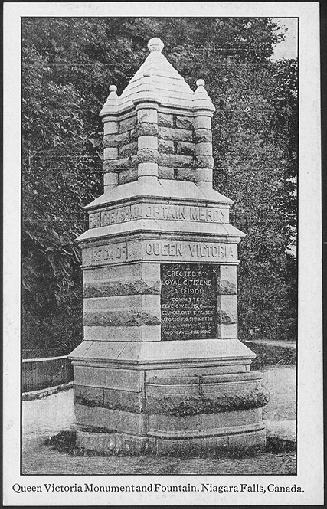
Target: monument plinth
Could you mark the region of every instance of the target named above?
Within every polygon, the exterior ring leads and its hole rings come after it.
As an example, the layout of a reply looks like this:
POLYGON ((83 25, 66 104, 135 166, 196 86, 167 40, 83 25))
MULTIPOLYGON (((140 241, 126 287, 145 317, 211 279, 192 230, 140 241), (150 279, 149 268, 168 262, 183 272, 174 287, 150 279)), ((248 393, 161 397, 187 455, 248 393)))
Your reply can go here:
POLYGON ((237 245, 244 234, 229 224, 229 211, 232 201, 211 188, 213 166, 211 124, 214 107, 205 89, 203 80, 198 80, 195 93, 162 54, 163 44, 159 38, 149 41, 150 54, 121 95, 117 97, 115 85, 110 87, 110 94, 101 112, 104 126, 104 194, 88 205, 89 230, 79 237, 84 283, 84 340, 70 355, 74 365, 75 411, 78 425, 77 442, 79 446, 99 451, 153 451, 159 453, 259 445, 265 444, 265 432, 260 408, 266 403, 261 374, 250 370, 250 364, 255 355, 237 339, 237 245))

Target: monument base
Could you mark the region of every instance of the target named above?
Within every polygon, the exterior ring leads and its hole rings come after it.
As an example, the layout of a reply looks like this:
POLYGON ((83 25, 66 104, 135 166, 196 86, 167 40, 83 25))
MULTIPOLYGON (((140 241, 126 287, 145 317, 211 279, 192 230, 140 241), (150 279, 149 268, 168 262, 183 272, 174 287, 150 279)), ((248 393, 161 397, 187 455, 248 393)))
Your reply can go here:
POLYGON ((190 455, 207 456, 214 455, 217 457, 226 455, 235 451, 239 453, 243 451, 255 450, 256 452, 264 449, 266 445, 266 430, 263 428, 253 431, 228 433, 226 429, 226 434, 187 438, 142 437, 125 433, 120 433, 114 432, 110 433, 86 431, 78 430, 77 437, 76 446, 82 449, 104 455, 116 455, 120 454, 131 455, 143 455, 148 454, 185 456, 190 455))
POLYGON ((71 355, 75 371, 75 412, 78 425, 77 446, 100 453, 115 453, 194 454, 260 447, 265 446, 265 431, 262 419, 262 408, 269 399, 263 385, 261 372, 250 371, 250 364, 254 354, 238 340, 206 340, 135 343, 107 342, 83 342, 71 355))

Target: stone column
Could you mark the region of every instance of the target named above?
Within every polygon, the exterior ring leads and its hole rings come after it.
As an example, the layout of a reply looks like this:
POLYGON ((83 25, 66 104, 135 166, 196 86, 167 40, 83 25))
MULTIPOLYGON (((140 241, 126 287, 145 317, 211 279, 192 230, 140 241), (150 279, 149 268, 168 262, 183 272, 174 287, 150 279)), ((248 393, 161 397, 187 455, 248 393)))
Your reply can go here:
MULTIPOLYGON (((136 107, 137 115, 138 153, 137 151, 138 174, 138 181, 146 183, 150 183, 158 180, 158 160, 159 156, 158 147, 158 104, 154 101, 144 101, 141 99, 134 101, 136 107)), ((146 76, 147 79, 150 83, 150 77, 146 76)))
POLYGON ((118 174, 112 171, 108 171, 108 162, 113 161, 118 159, 118 148, 110 141, 111 135, 118 134, 119 128, 117 116, 117 103, 118 97, 116 92, 117 88, 115 85, 110 85, 110 93, 100 115, 102 116, 103 128, 103 150, 104 192, 106 193, 118 185, 118 174))
POLYGON ((197 184, 202 188, 212 189, 214 161, 212 155, 212 144, 211 121, 214 109, 212 104, 204 87, 204 80, 200 79, 197 82, 197 88, 194 94, 194 101, 195 117, 194 121, 195 133, 195 151, 196 173, 197 184))

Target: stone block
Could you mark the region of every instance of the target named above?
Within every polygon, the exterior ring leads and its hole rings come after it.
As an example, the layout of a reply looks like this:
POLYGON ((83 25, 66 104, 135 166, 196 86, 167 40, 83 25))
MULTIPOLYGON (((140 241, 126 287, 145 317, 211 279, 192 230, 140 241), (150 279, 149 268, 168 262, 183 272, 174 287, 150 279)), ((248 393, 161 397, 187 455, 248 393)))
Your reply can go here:
POLYGON ((136 392, 142 392, 144 385, 144 372, 135 370, 122 369, 104 368, 104 383, 106 388, 117 389, 124 389, 125 391, 136 392))
POLYGON ((125 390, 109 389, 105 388, 103 391, 103 407, 108 408, 114 410, 121 410, 130 412, 135 413, 141 413, 144 405, 144 397, 143 393, 139 392, 139 393, 125 390))
POLYGON ((138 141, 138 149, 139 151, 151 149, 157 151, 158 151, 158 138, 155 136, 139 136, 138 141))
POLYGON ((160 325, 120 326, 102 326, 84 326, 84 341, 120 341, 124 342, 161 341, 161 330, 160 325))
POLYGON ((152 109, 148 108, 150 109, 139 109, 137 112, 137 119, 139 124, 144 123, 152 123, 157 124, 158 122, 158 113, 156 109, 152 109))
POLYGON ((110 121, 111 122, 104 122, 103 127, 103 132, 104 136, 111 134, 117 134, 118 132, 119 127, 118 126, 118 122, 114 122, 110 121))
POLYGON ((185 129, 181 129, 164 127, 159 127, 159 138, 164 139, 166 139, 176 141, 193 141, 193 131, 185 129))
POLYGON ((212 144, 212 134, 211 130, 205 129, 196 129, 195 132, 194 138, 196 143, 207 142, 211 142, 212 144))
POLYGON ((106 148, 117 147, 120 145, 128 143, 130 141, 129 136, 129 132, 124 132, 126 133, 113 134, 105 135, 103 139, 103 147, 106 148))
POLYGON ((88 451, 92 451, 104 454, 113 453, 117 453, 121 451, 121 449, 117 448, 115 439, 116 435, 114 432, 110 433, 103 433, 97 432, 95 427, 93 432, 78 431, 76 441, 76 445, 77 447, 88 451))
POLYGON ((135 413, 98 407, 88 407, 83 405, 75 404, 75 413, 77 424, 81 427, 101 428, 104 431, 112 431, 125 432, 138 435, 146 434, 146 419, 144 415, 139 413, 135 413))
POLYGON ((123 296, 119 296, 87 298, 83 300, 83 312, 101 311, 130 310, 140 309, 147 310, 157 309, 160 313, 160 295, 127 295, 123 296))
POLYGON ((210 142, 197 142, 195 146, 195 154, 198 156, 204 155, 205 156, 212 156, 212 143, 210 142))
POLYGON ((104 389, 101 387, 94 387, 79 385, 75 383, 74 390, 74 404, 78 404, 87 406, 92 407, 98 406, 99 407, 104 407, 104 389))
MULTIPOLYGON (((191 379, 186 385, 184 379, 184 384, 167 384, 159 385, 147 384, 147 390, 146 411, 149 413, 171 415, 171 416, 180 417, 192 416, 202 414, 215 414, 223 412, 240 411, 259 408, 265 405, 269 400, 269 396, 265 389, 263 389, 261 380, 247 380, 240 377, 240 381, 233 381, 210 383, 203 378, 198 379, 197 383, 192 383, 191 379)), ((258 420, 260 416, 257 415, 258 420)))
POLYGON ((217 293, 224 295, 237 295, 237 265, 232 266, 224 265, 220 265, 220 277, 217 281, 217 293))
POLYGON ((109 281, 103 281, 84 283, 83 292, 84 298, 105 297, 124 295, 160 295, 161 281, 157 279, 147 280, 139 279, 131 280, 125 279, 109 281))
POLYGON ((110 285, 111 283, 115 284, 132 285, 132 292, 125 292, 121 295, 132 294, 130 295, 146 293, 144 294, 160 293, 160 266, 155 262, 149 262, 144 260, 133 264, 110 266, 105 266, 90 268, 84 271, 84 284, 97 284, 110 285), (149 292, 146 286, 142 286, 147 282, 151 288, 149 292), (155 289, 154 291, 152 290, 153 284, 155 289))
POLYGON ((159 152, 162 153, 168 154, 172 154, 176 151, 175 150, 174 142, 170 140, 159 139, 159 152))
POLYGON ((118 177, 117 173, 104 173, 103 180, 104 178, 104 187, 113 187, 117 185, 118 185, 118 177))
POLYGON ((121 390, 122 388, 127 391, 138 392, 142 391, 144 383, 144 375, 142 371, 112 368, 105 366, 84 366, 74 365, 75 384, 83 386, 99 387, 111 389, 117 389, 121 390))
POLYGON ((165 368, 148 370, 146 372, 146 383, 154 383, 161 384, 174 383, 174 381, 183 379, 185 380, 195 378, 201 377, 204 379, 208 376, 223 374, 225 373, 232 374, 246 373, 246 366, 243 364, 234 364, 230 362, 224 365, 223 361, 221 361, 221 365, 217 366, 184 368, 186 367, 166 369, 165 368))
POLYGON ((159 153, 157 149, 145 148, 141 149, 141 151, 139 147, 137 155, 137 159, 138 163, 149 163, 147 162, 157 163, 159 159, 159 153))
POLYGON ((201 414, 183 417, 177 417, 169 415, 157 414, 150 414, 148 417, 149 434, 155 433, 158 435, 169 435, 172 437, 195 437, 205 435, 223 434, 225 428, 227 434, 234 429, 236 433, 243 427, 252 425, 256 426, 260 422, 259 413, 256 408, 248 410, 225 412, 214 414, 201 414))
POLYGON ((155 309, 149 310, 145 310, 142 308, 131 310, 130 309, 113 311, 106 310, 94 311, 85 311, 83 315, 83 324, 86 326, 121 326, 132 327, 146 325, 157 325, 161 324, 160 315, 155 309))
POLYGON ((128 157, 132 155, 136 155, 137 154, 138 146, 136 141, 123 145, 119 147, 119 156, 122 157, 128 157))
POLYGON ((141 272, 143 282, 144 281, 149 281, 151 282, 156 281, 161 287, 160 270, 160 266, 156 263, 140 263, 139 265, 141 272))
POLYGON ((120 158, 122 159, 110 160, 105 160, 103 164, 103 171, 106 172, 118 172, 121 170, 128 170, 131 166, 131 162, 130 158, 120 158))
POLYGON ((154 162, 143 162, 138 164, 138 175, 141 176, 154 176, 158 177, 158 164, 154 162))
POLYGON ((95 387, 93 386, 104 387, 104 372, 103 368, 96 368, 89 366, 84 366, 74 365, 74 383, 77 385, 86 386, 90 386, 95 387))
MULTIPOLYGON (((155 279, 158 275, 160 279, 160 272, 153 272, 153 266, 156 267, 156 264, 144 264, 141 262, 129 265, 112 267, 110 266, 100 267, 84 270, 83 275, 83 280, 84 284, 93 283, 109 283, 115 281, 123 281, 128 282, 138 280, 143 278, 146 280, 151 278, 147 277, 147 272, 144 272, 144 266, 149 267, 150 275, 155 274, 155 279)), ((105 211, 104 210, 101 214, 102 216, 105 211)))
POLYGON ((260 372, 252 371, 250 373, 246 371, 244 365, 236 365, 228 364, 228 366, 223 364, 220 366, 191 368, 169 369, 155 370, 146 372, 146 383, 152 385, 190 385, 194 384, 199 386, 199 383, 209 385, 213 383, 220 383, 231 382, 231 383, 248 381, 253 382, 262 381, 262 376, 260 372))
POLYGON ((136 116, 134 115, 132 116, 127 118, 120 121, 119 124, 119 132, 121 133, 130 130, 136 125, 137 121, 136 116))
POLYGON ((136 454, 140 455, 149 452, 155 452, 155 438, 136 436, 129 434, 113 432, 109 433, 97 432, 97 430, 91 431, 84 431, 78 430, 77 435, 76 446, 88 450, 97 452, 103 454, 136 454))
POLYGON ((201 129, 211 130, 211 116, 199 115, 197 115, 194 119, 194 126, 196 130, 201 129))
POLYGON ((158 125, 154 123, 147 123, 138 124, 138 125, 130 131, 130 137, 131 141, 137 141, 138 137, 141 136, 157 136, 158 134, 158 125))
POLYGON ((162 179, 174 179, 175 177, 175 173, 174 168, 159 166, 158 169, 158 177, 162 179))
POLYGON ((230 435, 228 438, 228 449, 235 449, 238 451, 254 448, 264 449, 266 445, 266 432, 263 428, 262 430, 254 431, 246 433, 236 434, 230 435))
POLYGON ((217 320, 219 324, 228 324, 237 323, 237 295, 220 295, 217 299, 217 320))
POLYGON ((197 181, 196 171, 194 169, 190 168, 177 168, 175 171, 175 178, 178 180, 185 180, 195 182, 197 181))
POLYGON ((101 226, 100 225, 100 213, 98 212, 94 213, 89 214, 89 228, 93 228, 101 226))
POLYGON ((220 324, 228 324, 237 323, 237 318, 235 313, 233 313, 229 310, 224 310, 220 309, 218 310, 217 311, 217 322, 220 324))
POLYGON ((137 168, 132 168, 134 169, 120 171, 118 175, 118 183, 119 185, 134 181, 136 181, 138 178, 138 172, 137 168))
POLYGON ((220 280, 218 283, 218 287, 217 289, 219 293, 219 294, 226 295, 236 295, 237 293, 237 288, 236 283, 231 282, 227 280, 220 280))
POLYGON ((177 128, 191 130, 193 130, 193 122, 191 118, 189 117, 177 115, 176 117, 175 126, 177 128))
POLYGON ((104 160, 111 159, 117 159, 118 157, 118 149, 116 148, 112 148, 112 147, 110 148, 105 148, 103 152, 103 156, 104 160))
POLYGON ((205 182, 212 183, 213 175, 213 170, 209 168, 198 168, 194 170, 196 177, 196 182, 205 182))
POLYGON ((156 455, 173 455, 181 457, 186 456, 206 454, 210 452, 217 455, 218 451, 225 451, 228 444, 228 438, 216 436, 217 437, 207 436, 209 437, 198 438, 176 439, 172 439, 156 438, 156 455))
POLYGON ((177 151, 176 149, 177 154, 191 155, 192 157, 194 154, 195 146, 193 142, 177 142, 177 151))
POLYGON ((218 337, 222 339, 236 339, 237 337, 237 324, 229 324, 223 323, 218 326, 219 330, 219 334, 218 337))
POLYGON ((214 167, 214 161, 213 157, 209 156, 201 155, 197 155, 195 158, 195 166, 198 168, 209 168, 209 169, 214 167))
POLYGON ((171 114, 164 113, 158 112, 158 122, 159 126, 168 127, 173 127, 174 125, 173 115, 171 114))
POLYGON ((192 166, 193 158, 193 157, 188 155, 166 154, 160 154, 159 159, 159 165, 162 166, 166 167, 183 168, 192 166))

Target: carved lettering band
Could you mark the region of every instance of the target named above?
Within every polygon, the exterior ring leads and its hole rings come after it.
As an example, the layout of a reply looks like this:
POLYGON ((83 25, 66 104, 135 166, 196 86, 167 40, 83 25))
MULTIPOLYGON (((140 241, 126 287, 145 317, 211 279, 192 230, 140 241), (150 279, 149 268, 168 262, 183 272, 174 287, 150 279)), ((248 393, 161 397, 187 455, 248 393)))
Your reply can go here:
POLYGON ((228 223, 228 210, 226 209, 215 207, 190 206, 166 204, 138 204, 128 205, 99 212, 91 213, 89 219, 91 228, 116 224, 139 219, 151 219, 175 221, 173 220, 216 223, 228 223))
POLYGON ((136 240, 134 241, 124 242, 102 246, 90 247, 83 247, 83 265, 88 266, 144 260, 153 261, 164 261, 197 262, 205 261, 216 262, 237 262, 237 248, 236 244, 205 242, 171 241, 167 240, 136 240))

